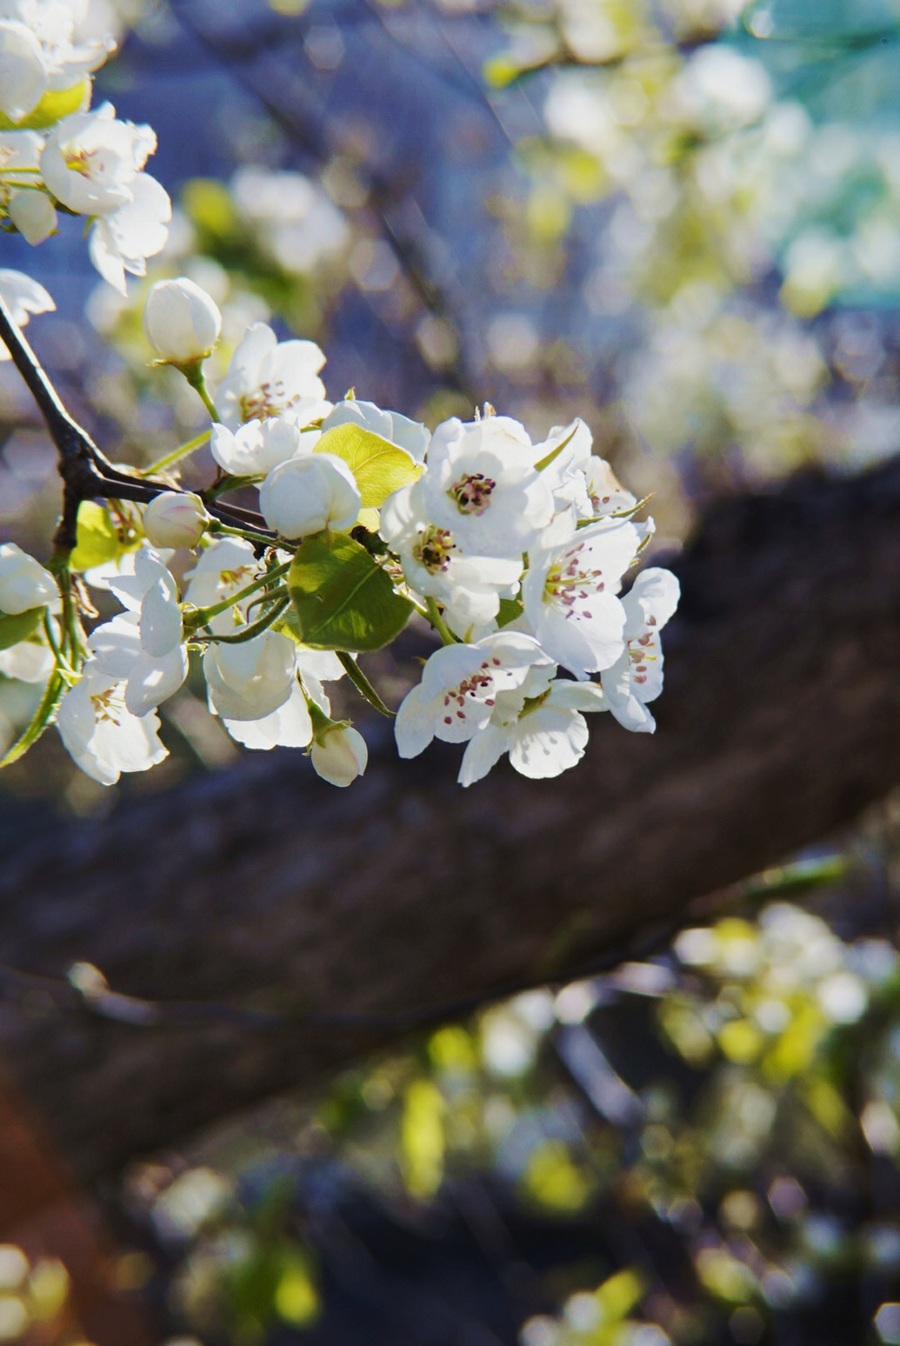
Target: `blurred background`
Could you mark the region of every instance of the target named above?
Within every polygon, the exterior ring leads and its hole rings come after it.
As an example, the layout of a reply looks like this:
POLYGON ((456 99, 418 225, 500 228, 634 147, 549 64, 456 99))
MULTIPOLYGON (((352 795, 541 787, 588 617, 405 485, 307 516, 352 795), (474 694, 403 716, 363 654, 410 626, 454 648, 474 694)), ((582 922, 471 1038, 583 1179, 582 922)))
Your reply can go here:
MULTIPOLYGON (((250 320, 320 342, 332 399, 348 391, 434 424, 485 402, 523 421, 534 438, 580 414, 630 490, 652 496, 658 547, 672 549, 713 502, 797 471, 851 473, 895 453, 900 433, 900 4, 891 0, 373 0, 177 0, 120 2, 121 54, 98 75, 96 99, 157 130, 160 150, 148 165, 177 203, 169 246, 123 300, 92 273, 76 220, 38 251, 5 237, 2 264, 31 272, 54 294, 60 314, 29 329, 67 404, 112 458, 145 466, 203 427, 203 409, 173 371, 152 369, 139 322, 144 293, 161 276, 187 274, 213 294, 226 319, 216 378, 250 320)), ((900 998, 897 801, 888 801, 856 829, 729 893, 730 915, 682 932, 672 945, 585 983, 532 992, 424 1036, 341 1077, 322 1098, 282 1099, 183 1148, 138 1165, 99 1193, 116 1287, 141 1318, 132 1340, 183 1346, 356 1346, 676 1346, 900 1344, 900 998)), ((38 549, 59 507, 54 455, 26 393, 7 364, 0 368, 0 523, 6 536, 38 549)), ((83 1295, 60 1261, 14 1243, 0 1245, 0 1341, 69 1346, 89 1341, 83 1295)), ((53 815, 97 816, 116 797, 79 774, 51 735, 4 779, 0 850, 6 856, 53 815)), ((121 787, 133 796, 227 764, 237 751, 191 687, 162 709, 169 762, 121 787)), ((0 682, 0 741, 10 741, 33 707, 34 688, 0 682)))

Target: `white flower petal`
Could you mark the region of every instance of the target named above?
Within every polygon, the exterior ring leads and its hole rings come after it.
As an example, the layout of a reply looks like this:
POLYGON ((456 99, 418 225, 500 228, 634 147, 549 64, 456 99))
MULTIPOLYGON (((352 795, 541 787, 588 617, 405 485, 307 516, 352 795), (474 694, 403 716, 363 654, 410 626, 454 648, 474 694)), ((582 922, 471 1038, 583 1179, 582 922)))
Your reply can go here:
POLYGON ((304 748, 311 742, 313 734, 312 723, 306 699, 300 687, 296 683, 287 701, 269 715, 257 720, 234 720, 223 717, 223 722, 231 737, 249 749, 268 750, 277 746, 304 748))

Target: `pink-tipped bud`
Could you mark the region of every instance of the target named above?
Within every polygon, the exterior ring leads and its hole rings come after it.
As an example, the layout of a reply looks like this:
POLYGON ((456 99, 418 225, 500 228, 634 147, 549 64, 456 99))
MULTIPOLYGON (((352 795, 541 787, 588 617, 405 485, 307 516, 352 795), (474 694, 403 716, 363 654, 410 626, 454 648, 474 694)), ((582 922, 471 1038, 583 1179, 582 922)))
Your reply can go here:
POLYGON ((154 498, 147 506, 144 515, 144 532, 153 546, 165 548, 191 548, 198 544, 210 519, 203 504, 197 495, 185 492, 167 491, 154 498))

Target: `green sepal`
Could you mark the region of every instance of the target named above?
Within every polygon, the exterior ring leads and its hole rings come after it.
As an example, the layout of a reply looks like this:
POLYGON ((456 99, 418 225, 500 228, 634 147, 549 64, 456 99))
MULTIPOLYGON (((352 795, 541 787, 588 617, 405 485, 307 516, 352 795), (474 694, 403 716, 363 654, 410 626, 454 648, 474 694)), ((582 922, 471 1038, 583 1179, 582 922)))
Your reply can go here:
POLYGON ((90 105, 91 91, 91 80, 86 78, 66 89, 48 91, 28 115, 16 122, 0 112, 0 131, 21 130, 40 130, 53 126, 64 117, 87 109, 90 105))
POLYGON ((523 615, 524 610, 521 601, 517 599, 499 599, 499 608, 496 620, 499 628, 503 628, 523 615))
POLYGON ((43 615, 45 608, 41 606, 16 614, 0 613, 0 650, 5 650, 27 639, 36 629, 43 615))
POLYGON ((534 466, 538 472, 545 470, 562 452, 571 442, 577 432, 577 423, 571 433, 534 466))
POLYGON ((360 652, 380 649, 394 639, 404 627, 412 611, 412 603, 395 592, 391 578, 365 548, 345 534, 323 532, 304 539, 297 551, 288 575, 288 582, 299 639, 310 648, 360 652))
POLYGON ((316 445, 314 453, 327 452, 341 459, 350 467, 360 492, 363 509, 379 508, 394 491, 415 481, 422 470, 409 453, 380 436, 357 425, 348 423, 334 427, 323 434, 316 445))
POLYGON ((348 677, 365 700, 376 710, 381 714, 389 718, 393 718, 394 714, 384 702, 372 684, 354 659, 347 653, 343 651, 338 651, 337 656, 348 677))

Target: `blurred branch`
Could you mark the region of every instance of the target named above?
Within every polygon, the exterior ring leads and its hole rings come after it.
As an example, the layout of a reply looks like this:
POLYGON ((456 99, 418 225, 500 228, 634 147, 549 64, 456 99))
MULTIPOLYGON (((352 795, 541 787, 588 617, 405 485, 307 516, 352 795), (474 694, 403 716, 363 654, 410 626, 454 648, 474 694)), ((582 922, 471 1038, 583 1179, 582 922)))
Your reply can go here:
MULTIPOLYGON (((307 105, 302 111, 298 104, 303 85, 292 70, 289 88, 272 87, 271 78, 259 79, 248 66, 257 50, 244 34, 240 60, 236 58, 236 39, 210 33, 193 19, 189 0, 172 1, 172 9, 183 29, 259 102, 275 125, 285 133, 292 145, 303 151, 318 171, 324 168, 342 150, 332 118, 326 123, 307 105)), ((424 312, 444 319, 458 335, 461 326, 447 291, 433 276, 425 241, 407 226, 402 228, 392 217, 392 209, 406 194, 408 185, 399 171, 395 177, 381 172, 368 163, 356 169, 377 227, 424 312)), ((454 368, 442 371, 442 379, 475 406, 485 400, 460 355, 454 368)), ((457 342, 461 352, 465 343, 457 342)))
POLYGON ((574 977, 634 953, 696 914, 698 900, 776 861, 850 820, 900 779, 900 471, 900 460, 854 480, 799 479, 769 496, 747 496, 719 506, 675 565, 683 584, 683 606, 667 632, 667 680, 656 737, 629 735, 609 721, 596 726, 585 762, 557 781, 531 782, 503 769, 467 792, 455 785, 458 751, 432 749, 414 762, 399 762, 381 721, 370 726, 370 773, 346 793, 322 785, 299 754, 251 754, 233 770, 124 803, 108 818, 61 826, 0 865, 0 943, 8 969, 0 1015, 0 1045, 23 1090, 79 1174, 96 1175, 291 1085, 314 1087, 339 1067, 419 1026, 519 988, 574 977), (71 978, 68 999, 28 978, 65 979, 79 962, 100 969, 93 999, 71 978))

